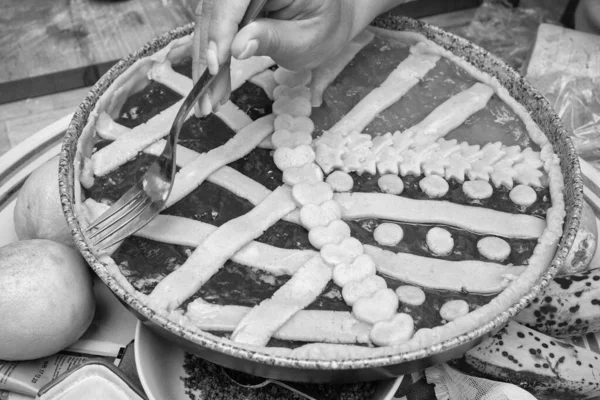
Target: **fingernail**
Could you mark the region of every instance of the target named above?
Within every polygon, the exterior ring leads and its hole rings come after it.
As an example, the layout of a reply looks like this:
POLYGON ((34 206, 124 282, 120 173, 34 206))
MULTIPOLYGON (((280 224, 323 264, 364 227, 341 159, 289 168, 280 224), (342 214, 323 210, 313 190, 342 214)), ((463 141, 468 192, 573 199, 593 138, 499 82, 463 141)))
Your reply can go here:
POLYGON ((237 57, 239 60, 243 60, 251 57, 254 56, 259 46, 259 41, 256 39, 253 39, 249 40, 246 46, 239 56, 237 57))
POLYGON ((210 41, 207 49, 206 56, 207 66, 211 75, 216 75, 219 70, 219 64, 217 54, 217 46, 214 41, 210 41))
POLYGON ((200 105, 203 116, 205 116, 211 114, 213 109, 212 106, 210 98, 212 92, 208 91, 203 97, 201 101, 201 105, 200 105))

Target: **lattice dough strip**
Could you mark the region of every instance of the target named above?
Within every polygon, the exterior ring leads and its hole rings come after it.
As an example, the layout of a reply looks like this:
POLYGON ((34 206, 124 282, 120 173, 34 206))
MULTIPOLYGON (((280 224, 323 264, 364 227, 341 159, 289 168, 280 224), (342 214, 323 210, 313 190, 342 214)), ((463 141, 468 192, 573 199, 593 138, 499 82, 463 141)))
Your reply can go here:
MULTIPOLYGON (((385 260, 377 265, 380 272, 403 281, 407 280, 422 287, 434 289, 457 290, 467 290, 480 293, 494 292, 505 284, 503 274, 519 275, 525 267, 519 266, 505 266, 493 262, 471 261, 453 261, 400 253, 385 252, 381 253, 379 247, 365 247, 365 251, 375 260, 385 260), (479 279, 487 273, 491 283, 485 287, 479 282, 470 282, 474 278, 479 279), (433 278, 450 271, 453 279, 442 282, 433 278), (417 268, 416 274, 401 272, 399 268, 417 268), (426 270, 421 270, 421 266, 427 266, 426 270)), ((237 263, 276 275, 292 275, 310 259, 317 255, 317 251, 284 249, 257 242, 250 242, 230 258, 237 263)), ((188 218, 165 215, 160 215, 134 235, 159 242, 192 247, 198 247, 204 239, 218 227, 188 218)), ((84 204, 88 209, 92 218, 101 214, 108 206, 89 199, 84 204)))
POLYGON ((270 100, 273 100, 273 92, 277 84, 274 79, 274 73, 271 69, 267 69, 259 73, 248 79, 248 81, 262 88, 263 90, 270 100))
POLYGON ((416 145, 434 142, 443 137, 451 131, 464 123, 469 117, 485 107, 487 103, 494 93, 492 88, 482 83, 476 83, 472 86, 451 97, 437 107, 421 121, 407 130, 413 136, 416 145))
POLYGON ((148 78, 164 85, 182 96, 186 96, 192 89, 193 83, 192 79, 184 75, 173 70, 170 60, 166 60, 162 63, 155 63, 148 73, 148 78))
POLYGON ((170 127, 179 109, 183 103, 183 99, 160 113, 146 122, 135 127, 126 135, 119 136, 115 141, 92 154, 91 159, 94 174, 97 176, 102 176, 114 170, 132 159, 147 146, 165 136, 168 132, 166 126, 170 127))
POLYGON ((396 253, 369 245, 364 245, 365 253, 370 255, 376 263, 378 272, 406 283, 428 288, 464 292, 489 294, 501 292, 508 284, 522 273, 528 267, 524 266, 508 266, 490 262, 470 260, 462 261, 450 261, 427 257, 421 257, 406 253, 396 253))
POLYGON ((418 54, 411 54, 397 66, 381 85, 373 90, 368 94, 351 110, 330 129, 329 131, 345 135, 351 132, 361 132, 375 117, 379 113, 395 103, 425 76, 425 74, 435 66, 440 57, 436 55, 418 54))
POLYGON ((520 214, 512 214, 491 209, 470 206, 437 200, 417 200, 389 194, 379 193, 335 193, 334 198, 340 205, 342 209, 342 218, 350 220, 365 218, 378 218, 395 221, 413 223, 424 223, 448 225, 481 234, 487 234, 510 238, 540 238, 546 226, 546 221, 530 215, 520 214))
MULTIPOLYGON (((353 344, 357 343, 370 344, 369 335, 371 326, 357 320, 350 312, 323 310, 300 310, 272 334, 275 339, 306 342, 342 343, 353 344)), ((199 328, 206 331, 215 331, 232 332, 244 317, 251 311, 250 307, 227 305, 218 305, 207 303, 200 299, 196 299, 188 305, 185 315, 199 328)))
POLYGON ((270 57, 264 56, 255 56, 244 60, 239 60, 235 58, 232 58, 230 67, 231 73, 231 81, 232 89, 241 87, 244 83, 252 77, 275 65, 275 62, 270 57))
MULTIPOLYGON (((274 275, 292 275, 311 258, 318 254, 316 251, 310 250, 286 249, 273 246, 255 241, 253 241, 240 248, 230 259, 239 264, 258 269, 274 275)), ((160 214, 133 235, 158 242, 193 247, 198 247, 212 233, 217 230, 216 226, 189 218, 160 214)), ((110 207, 88 198, 83 204, 91 221, 96 218, 110 207)))
POLYGON ((249 153, 267 136, 273 132, 273 115, 268 115, 258 119, 244 128, 232 138, 223 145, 208 152, 202 154, 192 162, 182 168, 177 172, 171 193, 164 208, 169 207, 186 196, 198 187, 208 176, 221 167, 226 165, 243 157, 249 153))
POLYGON ((236 252, 256 238, 285 215, 296 208, 290 189, 284 186, 280 186, 269 195, 266 199, 244 215, 226 222, 209 235, 194 251, 184 264, 163 279, 155 288, 149 296, 150 304, 158 309, 172 311, 190 297, 222 267, 225 262, 233 256, 236 252))
POLYGON ((143 89, 149 82, 147 75, 150 70, 157 62, 161 63, 168 60, 175 63, 183 61, 188 55, 191 49, 191 36, 186 36, 171 41, 164 47, 151 56, 138 59, 133 64, 117 77, 110 87, 105 91, 96 104, 95 110, 102 110, 108 113, 111 117, 116 118, 126 100, 130 95, 143 89))
MULTIPOLYGON (((149 74, 158 82, 162 84, 181 95, 186 96, 191 90, 193 86, 193 81, 188 77, 174 71, 171 67, 170 63, 166 62, 167 63, 155 65, 149 74)), ((233 103, 228 101, 214 113, 222 120, 233 130, 237 132, 252 122, 252 119, 247 115, 233 103)), ((255 68, 249 68, 243 76, 240 71, 236 74, 241 78, 249 78, 256 68, 262 66, 262 63, 254 64, 250 63, 250 66, 255 68)), ((245 83, 240 81, 234 86, 232 85, 232 90, 238 89, 241 83, 245 83)), ((166 131, 170 130, 170 125, 165 127, 166 131)), ((252 58, 247 61, 255 60, 252 58)), ((191 112, 188 119, 192 114, 191 112)))
POLYGON ((311 102, 313 107, 317 107, 321 106, 324 92, 327 88, 336 78, 357 54, 368 44, 372 41, 375 35, 371 31, 365 30, 360 33, 341 50, 339 54, 314 69, 312 75, 312 81, 310 82, 311 102))
MULTIPOLYGON (((206 180, 222 187, 256 205, 267 197, 272 192, 258 182, 250 178, 230 167, 224 165, 208 176, 206 180)), ((115 122, 105 113, 101 113, 97 119, 96 128, 99 135, 108 140, 114 140, 120 135, 127 132, 131 129, 115 122)), ((189 164, 199 157, 201 154, 182 145, 178 145, 176 162, 179 167, 183 167, 189 164)), ((164 139, 160 139, 144 149, 144 153, 157 156, 161 154, 166 143, 164 139)), ((282 218, 286 221, 299 224, 299 212, 296 210, 282 218)))
POLYGON ((271 298, 262 301, 259 305, 252 308, 241 320, 232 334, 231 339, 237 342, 261 346, 266 346, 272 335, 287 322, 290 318, 313 302, 323 290, 331 279, 333 269, 322 260, 319 255, 311 259, 294 274, 291 279, 278 289, 271 298))
MULTIPOLYGON (((122 135, 111 144, 99 150, 91 156, 94 173, 98 176, 102 176, 127 162, 150 144, 165 136, 169 131, 173 121, 184 100, 180 100, 146 122, 134 128, 126 135, 122 135)), ((174 71, 169 61, 164 59, 154 63, 148 74, 164 85, 184 96, 191 90, 193 83, 191 79, 174 71)), ((239 88, 246 80, 274 64, 269 57, 254 57, 247 60, 232 62, 232 90, 239 88)), ((216 114, 228 124, 236 133, 253 121, 229 100, 216 114)))

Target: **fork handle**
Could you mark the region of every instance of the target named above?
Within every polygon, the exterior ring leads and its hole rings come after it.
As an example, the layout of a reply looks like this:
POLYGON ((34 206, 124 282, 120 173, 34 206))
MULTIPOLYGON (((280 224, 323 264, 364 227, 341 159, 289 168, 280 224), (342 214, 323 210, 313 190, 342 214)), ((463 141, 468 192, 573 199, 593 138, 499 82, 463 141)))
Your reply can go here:
POLYGON ((267 1, 268 0, 251 0, 241 21, 239 25, 239 30, 245 26, 256 19, 260 14, 263 8, 267 1))
MULTIPOLYGON (((179 110, 172 125, 171 130, 167 138, 165 147, 158 160, 158 164, 155 172, 160 176, 163 182, 170 182, 170 187, 167 196, 170 194, 175 174, 176 166, 174 162, 176 151, 179 133, 186 118, 195 104, 207 91, 215 79, 219 79, 224 73, 229 73, 229 66, 231 59, 229 58, 221 67, 216 75, 211 75, 207 68, 200 77, 184 100, 182 105, 179 110)), ((239 25, 240 29, 251 22, 259 16, 267 0, 251 0, 239 25)))

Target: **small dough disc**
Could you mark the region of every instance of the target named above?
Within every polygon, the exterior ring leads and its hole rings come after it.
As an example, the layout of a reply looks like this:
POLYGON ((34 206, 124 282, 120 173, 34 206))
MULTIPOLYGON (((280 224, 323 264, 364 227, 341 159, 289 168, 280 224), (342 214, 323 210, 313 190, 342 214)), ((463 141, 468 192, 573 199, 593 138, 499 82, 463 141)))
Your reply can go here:
POLYGON ((420 288, 415 286, 409 285, 401 285, 396 290, 396 294, 401 302, 407 304, 415 306, 419 306, 425 302, 426 296, 425 292, 420 288))
POLYGON ((451 300, 442 305, 440 309, 440 315, 444 321, 452 321, 456 319, 469 313, 469 306, 467 302, 463 300, 451 300))
POLYGON ((347 172, 337 170, 333 172, 327 176, 326 181, 332 188, 336 192, 346 192, 350 191, 353 187, 354 182, 351 176, 347 172))
POLYGON ((419 186, 423 192, 427 194, 431 198, 436 198, 444 196, 449 190, 449 185, 447 181, 443 178, 439 176, 435 175, 427 176, 420 180, 419 186))
POLYGON ((512 201, 516 204, 520 206, 528 207, 532 205, 537 199, 537 195, 534 189, 529 186, 525 185, 517 185, 510 191, 509 196, 512 201))
POLYGON ((452 252, 454 245, 454 240, 451 235, 450 232, 445 229, 438 227, 434 227, 429 230, 426 236, 426 242, 430 250, 436 255, 440 256, 444 256, 448 255, 452 252))
POLYGON ((390 346, 406 342, 413 336, 414 330, 414 320, 410 315, 403 313, 398 313, 390 320, 376 322, 370 332, 370 338, 372 342, 378 346, 390 346))
POLYGON ((381 176, 378 180, 378 186, 384 193, 395 194, 397 195, 403 192, 404 186, 402 179, 398 175, 390 174, 386 174, 381 176))
POLYGON ((380 245, 389 246, 394 246, 398 244, 403 238, 404 233, 402 227, 396 224, 392 223, 382 223, 376 227, 373 233, 375 241, 380 245))
POLYGON ((481 180, 474 180, 472 181, 465 181, 462 186, 463 191, 468 198, 479 200, 489 198, 493 193, 493 187, 489 182, 481 180))
POLYGON ((485 257, 490 260, 499 262, 503 261, 510 255, 511 249, 509 243, 502 239, 497 237, 490 236, 480 239, 477 244, 477 248, 480 253, 485 257))

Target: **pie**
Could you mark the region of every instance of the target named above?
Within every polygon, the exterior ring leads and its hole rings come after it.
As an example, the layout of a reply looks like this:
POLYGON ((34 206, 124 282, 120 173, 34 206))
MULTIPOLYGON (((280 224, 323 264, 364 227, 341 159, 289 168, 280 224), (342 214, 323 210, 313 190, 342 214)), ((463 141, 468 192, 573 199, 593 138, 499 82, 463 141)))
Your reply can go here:
MULTIPOLYGON (((182 129, 177 154, 178 173, 164 211, 136 234, 99 256, 120 284, 149 307, 180 326, 262 353, 306 359, 340 360, 388 355, 427 347, 482 326, 523 296, 547 269, 561 235, 565 212, 559 159, 548 140, 521 104, 494 78, 418 34, 370 28, 353 39, 341 52, 315 70, 290 71, 279 67, 267 56, 231 62, 233 96, 219 110, 201 118, 191 114, 182 129)), ((76 192, 76 209, 82 226, 88 224, 124 193, 162 149, 165 137, 184 97, 191 88, 191 36, 183 36, 147 58, 141 58, 115 79, 98 100, 79 139, 75 168, 82 190, 76 192)))

